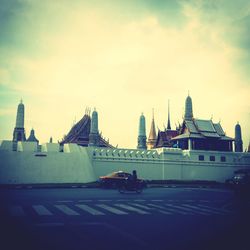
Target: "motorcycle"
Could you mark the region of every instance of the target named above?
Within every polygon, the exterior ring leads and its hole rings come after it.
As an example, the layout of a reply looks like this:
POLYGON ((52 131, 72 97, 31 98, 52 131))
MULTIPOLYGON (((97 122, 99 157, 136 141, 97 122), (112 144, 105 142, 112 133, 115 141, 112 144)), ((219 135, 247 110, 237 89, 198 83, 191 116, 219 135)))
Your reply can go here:
POLYGON ((143 191, 143 184, 141 180, 132 181, 127 179, 124 182, 119 185, 118 190, 121 193, 133 192, 140 193, 143 191))

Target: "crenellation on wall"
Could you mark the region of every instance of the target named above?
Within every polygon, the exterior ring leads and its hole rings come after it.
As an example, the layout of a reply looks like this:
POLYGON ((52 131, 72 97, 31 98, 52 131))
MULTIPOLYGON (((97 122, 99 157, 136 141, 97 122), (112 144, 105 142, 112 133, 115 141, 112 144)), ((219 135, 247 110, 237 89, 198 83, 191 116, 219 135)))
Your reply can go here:
POLYGON ((41 145, 41 152, 60 152, 60 145, 57 143, 45 143, 41 145))
POLYGON ((11 151, 13 150, 13 141, 7 140, 3 140, 1 141, 0 142, 0 150, 11 151))
POLYGON ((95 148, 92 155, 94 159, 99 160, 103 159, 110 160, 117 160, 132 161, 136 161, 140 160, 145 161, 145 160, 154 161, 160 158, 160 156, 156 150, 142 150, 124 149, 103 149, 95 148))

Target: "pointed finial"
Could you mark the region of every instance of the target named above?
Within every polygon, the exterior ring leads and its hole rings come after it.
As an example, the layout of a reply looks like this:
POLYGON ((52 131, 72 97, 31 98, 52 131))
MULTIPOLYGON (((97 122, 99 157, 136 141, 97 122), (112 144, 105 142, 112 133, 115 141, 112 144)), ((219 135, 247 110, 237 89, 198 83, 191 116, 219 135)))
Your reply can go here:
POLYGON ((154 119, 154 108, 152 108, 152 119, 154 119))
POLYGON ((188 89, 188 96, 190 96, 190 91, 188 89))
POLYGON ((20 103, 23 104, 23 99, 21 97, 20 103))
POLYGON ((170 102, 168 98, 168 116, 167 129, 170 130, 171 130, 170 117, 170 102))

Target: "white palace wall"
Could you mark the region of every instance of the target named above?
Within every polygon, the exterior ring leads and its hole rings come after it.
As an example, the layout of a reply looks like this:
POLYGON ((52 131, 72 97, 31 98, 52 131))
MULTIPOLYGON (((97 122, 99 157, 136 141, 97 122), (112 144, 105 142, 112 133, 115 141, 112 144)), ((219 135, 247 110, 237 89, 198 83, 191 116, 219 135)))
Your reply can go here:
POLYGON ((110 173, 116 171, 122 170, 127 172, 131 172, 137 169, 138 177, 149 180, 210 180, 222 182, 231 177, 235 170, 242 168, 250 168, 250 153, 245 153, 225 152, 203 151, 193 150, 193 151, 170 148, 163 148, 150 150, 97 148, 93 147, 81 147, 75 144, 65 144, 62 149, 57 143, 47 143, 37 147, 37 144, 32 142, 18 142, 17 151, 13 151, 13 146, 12 141, 2 141, 0 144, 0 184, 19 184, 74 183, 86 183, 96 181, 99 177, 110 173), (204 160, 200 161, 198 157, 204 155, 204 160), (210 161, 210 156, 214 156, 214 161, 210 161), (225 161, 221 161, 221 157, 225 157, 225 161))
POLYGON ((88 183, 96 180, 95 174, 94 174, 91 160, 86 149, 73 144, 65 144, 65 152, 59 152, 58 144, 43 146, 41 152, 35 151, 33 143, 27 142, 19 142, 18 144, 17 151, 6 150, 11 148, 12 143, 5 143, 3 144, 4 148, 0 147, 0 184, 31 184, 54 183, 88 183), (54 150, 58 147, 58 151, 54 150), (9 144, 9 147, 6 146, 9 144))
POLYGON ((97 148, 92 151, 93 159, 93 167, 97 176, 105 175, 111 172, 122 170, 128 172, 136 170, 139 177, 150 180, 209 180, 223 182, 232 176, 235 170, 242 168, 250 168, 250 153, 219 152, 207 151, 199 151, 197 150, 193 151, 169 148, 162 148, 154 150, 115 149, 103 149, 97 148), (204 161, 199 161, 199 155, 204 155, 204 161), (215 156, 215 161, 210 161, 210 156, 215 156), (225 162, 221 162, 222 155, 226 160, 225 162))

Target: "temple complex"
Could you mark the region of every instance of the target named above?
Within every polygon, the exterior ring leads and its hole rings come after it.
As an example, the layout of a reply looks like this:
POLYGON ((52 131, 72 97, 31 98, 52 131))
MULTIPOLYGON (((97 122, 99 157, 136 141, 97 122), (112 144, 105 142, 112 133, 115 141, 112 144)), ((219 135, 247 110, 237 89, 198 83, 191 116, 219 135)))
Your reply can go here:
MULTIPOLYGON (((233 151, 233 143, 234 139, 226 135, 222 128, 220 123, 215 123, 211 120, 197 119, 193 117, 193 111, 192 98, 188 95, 185 102, 185 112, 182 124, 174 130, 171 129, 170 117, 169 104, 168 105, 168 117, 167 128, 162 131, 159 130, 156 138, 153 138, 154 133, 151 131, 155 128, 154 118, 151 125, 150 136, 149 134, 150 141, 148 141, 149 149, 155 148, 166 147, 171 147, 184 149, 197 150, 203 150, 226 151, 233 151), (152 147, 152 141, 156 141, 152 147)), ((239 124, 237 124, 235 130, 235 152, 242 152, 242 148, 241 129, 239 124)))
MULTIPOLYGON (((211 119, 209 120, 194 118, 192 100, 190 96, 188 95, 185 101, 185 112, 182 124, 175 129, 171 129, 170 114, 169 101, 168 104, 168 114, 167 125, 165 129, 156 133, 154 115, 154 111, 153 114, 149 136, 147 141, 146 130, 146 124, 145 117, 142 113, 139 119, 139 125, 137 141, 137 149, 142 150, 160 148, 174 148, 194 150, 220 151, 231 152, 243 152, 243 146, 240 123, 235 126, 235 138, 228 137, 225 133, 220 123, 214 123, 211 119)), ((96 110, 94 110, 91 117, 90 113, 90 109, 86 109, 84 116, 71 128, 67 135, 66 134, 59 144, 62 146, 69 143, 74 143, 80 146, 87 147, 102 147, 115 148, 100 134, 98 126, 98 114, 96 110)), ((39 145, 39 140, 36 138, 34 129, 31 130, 30 135, 26 141, 24 125, 24 105, 21 100, 17 110, 16 123, 13 133, 13 149, 16 150, 17 142, 24 141, 35 142, 39 145)), ((50 143, 52 143, 52 139, 51 137, 50 143)))
POLYGON ((159 130, 158 131, 157 135, 156 136, 154 119, 153 117, 148 143, 149 149, 165 147, 173 147, 173 145, 174 143, 170 140, 175 137, 179 134, 178 132, 178 128, 177 128, 174 130, 171 129, 170 115, 170 111, 169 100, 168 102, 168 112, 167 129, 166 127, 163 131, 159 130))

